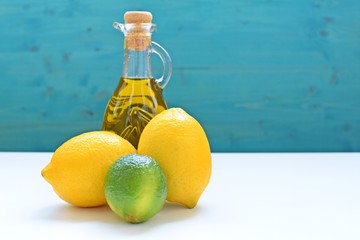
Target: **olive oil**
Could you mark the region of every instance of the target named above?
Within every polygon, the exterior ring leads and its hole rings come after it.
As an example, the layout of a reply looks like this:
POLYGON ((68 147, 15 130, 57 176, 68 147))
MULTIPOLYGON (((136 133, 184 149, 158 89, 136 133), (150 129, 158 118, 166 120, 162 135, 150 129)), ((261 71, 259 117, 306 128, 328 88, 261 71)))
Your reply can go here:
POLYGON ((167 108, 167 106, 162 96, 162 88, 156 83, 154 78, 124 78, 122 77, 118 86, 110 100, 105 111, 103 123, 103 130, 113 131, 122 137, 126 139, 137 148, 138 142, 141 134, 144 128, 153 117, 167 108))
POLYGON ((151 41, 151 33, 155 31, 156 25, 152 23, 152 14, 148 12, 131 11, 124 14, 125 25, 116 22, 112 25, 124 34, 125 38, 124 45, 124 57, 122 74, 118 85, 108 103, 105 110, 102 129, 108 131, 112 131, 126 139, 136 148, 141 134, 146 125, 153 117, 168 108, 161 93, 171 78, 172 66, 171 59, 166 50, 156 43, 151 41), (163 63, 163 73, 161 77, 157 79, 153 78, 150 57, 153 54, 158 55, 163 63))

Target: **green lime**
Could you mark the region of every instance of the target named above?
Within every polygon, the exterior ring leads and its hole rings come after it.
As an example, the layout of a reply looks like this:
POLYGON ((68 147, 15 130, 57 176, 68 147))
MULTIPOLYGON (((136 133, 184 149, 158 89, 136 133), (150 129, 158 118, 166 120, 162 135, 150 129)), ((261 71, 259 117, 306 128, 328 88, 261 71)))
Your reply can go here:
POLYGON ((104 187, 106 200, 112 210, 118 215, 125 220, 132 223, 138 223, 143 222, 154 216, 164 205, 167 193, 166 178, 161 168, 154 159, 146 155, 134 154, 129 154, 123 156, 113 163, 109 169, 105 179, 104 187))

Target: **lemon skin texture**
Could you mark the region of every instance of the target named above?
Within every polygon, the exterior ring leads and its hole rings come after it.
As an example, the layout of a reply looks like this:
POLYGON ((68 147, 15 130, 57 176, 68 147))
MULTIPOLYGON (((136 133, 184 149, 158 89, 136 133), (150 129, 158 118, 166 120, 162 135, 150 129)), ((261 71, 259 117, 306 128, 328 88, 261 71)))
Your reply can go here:
POLYGON ((45 180, 52 185, 53 189, 59 197, 70 204, 80 207, 94 207, 106 204, 105 195, 103 189, 105 176, 112 163, 120 157, 127 154, 136 152, 136 149, 126 140, 112 132, 102 131, 93 131, 78 135, 70 139, 61 145, 54 153, 49 164, 40 172, 45 180))
POLYGON ((194 208, 210 180, 212 168, 211 152, 209 143, 205 132, 197 120, 188 114, 182 108, 171 108, 160 113, 153 118, 144 129, 139 141, 138 149, 138 153, 148 155, 156 159, 166 175, 168 189, 167 200, 171 202, 177 202, 189 208, 194 208))

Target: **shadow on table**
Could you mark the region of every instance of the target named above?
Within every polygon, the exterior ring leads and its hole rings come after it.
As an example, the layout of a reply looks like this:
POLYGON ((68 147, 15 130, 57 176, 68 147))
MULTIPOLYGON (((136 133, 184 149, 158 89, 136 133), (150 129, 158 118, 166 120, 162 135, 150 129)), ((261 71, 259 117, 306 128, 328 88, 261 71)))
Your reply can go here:
POLYGON ((62 221, 71 223, 78 222, 87 222, 98 223, 102 225, 101 227, 109 227, 121 230, 122 233, 135 234, 149 231, 159 226, 164 226, 164 224, 168 224, 185 220, 192 217, 195 217, 201 210, 200 206, 198 206, 193 209, 189 209, 181 205, 172 203, 166 203, 159 213, 144 223, 136 224, 127 223, 113 212, 111 210, 108 206, 97 207, 93 208, 80 208, 65 204, 53 206, 42 210, 41 218, 44 218, 48 221, 62 221))

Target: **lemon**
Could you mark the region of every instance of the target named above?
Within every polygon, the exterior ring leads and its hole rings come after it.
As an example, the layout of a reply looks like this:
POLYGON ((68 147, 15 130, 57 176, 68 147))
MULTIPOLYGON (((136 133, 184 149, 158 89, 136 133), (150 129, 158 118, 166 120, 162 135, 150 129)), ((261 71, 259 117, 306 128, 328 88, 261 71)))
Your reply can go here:
POLYGON ((136 154, 129 154, 131 155, 126 155, 117 160, 110 168, 106 176, 104 188, 106 199, 111 209, 118 215, 125 220, 132 223, 138 223, 146 221, 157 213, 163 206, 167 195, 166 179, 162 170, 155 160, 148 156, 136 154))
POLYGON ((154 117, 147 125, 144 129, 140 138, 138 148, 138 153, 148 155, 156 159, 166 175, 168 191, 167 198, 168 201, 175 202, 182 204, 189 208, 195 207, 199 199, 209 182, 211 174, 211 152, 208 140, 202 127, 196 119, 192 117, 180 108, 172 108, 162 112, 154 117))
POLYGON ((52 186, 54 190, 61 199, 73 205, 81 207, 93 207, 106 204, 103 188, 105 176, 111 164, 123 155, 136 152, 135 148, 126 140, 112 132, 100 131, 93 131, 78 135, 70 139, 63 144, 55 151, 49 164, 42 170, 41 174, 52 186))

